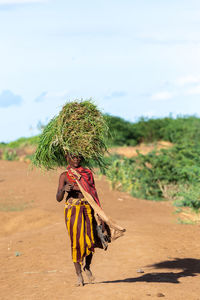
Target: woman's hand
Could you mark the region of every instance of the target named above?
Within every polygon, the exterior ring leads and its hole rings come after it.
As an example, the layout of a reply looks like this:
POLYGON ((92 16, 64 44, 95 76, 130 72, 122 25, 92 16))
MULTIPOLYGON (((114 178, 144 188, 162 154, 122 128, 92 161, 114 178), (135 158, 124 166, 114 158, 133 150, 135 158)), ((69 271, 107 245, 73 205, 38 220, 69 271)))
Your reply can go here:
POLYGON ((69 191, 73 190, 74 185, 73 185, 69 183, 65 184, 65 186, 63 187, 63 191, 67 192, 71 192, 69 191))
POLYGON ((71 192, 69 191, 73 190, 73 185, 67 182, 67 184, 65 179, 66 175, 64 171, 60 176, 59 181, 56 197, 56 200, 59 202, 63 200, 65 192, 71 192))
POLYGON ((102 226, 102 230, 104 233, 105 229, 105 224, 103 220, 102 220, 98 214, 95 214, 95 218, 97 222, 97 224, 102 226))
POLYGON ((105 230, 105 224, 103 220, 101 220, 102 231, 104 232, 105 230))

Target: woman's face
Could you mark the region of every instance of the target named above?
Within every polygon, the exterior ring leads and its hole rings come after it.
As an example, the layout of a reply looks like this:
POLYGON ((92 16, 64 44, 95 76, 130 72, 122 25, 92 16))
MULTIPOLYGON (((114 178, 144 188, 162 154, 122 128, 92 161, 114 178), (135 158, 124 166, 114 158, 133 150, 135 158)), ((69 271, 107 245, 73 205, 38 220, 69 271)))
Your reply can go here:
POLYGON ((82 160, 81 156, 75 155, 67 155, 67 160, 70 166, 76 168, 80 166, 82 160))

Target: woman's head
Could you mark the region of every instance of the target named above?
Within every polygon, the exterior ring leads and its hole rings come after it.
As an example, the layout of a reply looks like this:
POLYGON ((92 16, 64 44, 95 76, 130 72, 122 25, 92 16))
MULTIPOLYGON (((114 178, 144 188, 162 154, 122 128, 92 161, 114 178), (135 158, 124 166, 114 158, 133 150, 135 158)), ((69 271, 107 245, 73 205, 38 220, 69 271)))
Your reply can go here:
POLYGON ((83 160, 82 156, 73 154, 67 154, 66 157, 68 163, 71 167, 78 168, 81 164, 81 163, 83 160))

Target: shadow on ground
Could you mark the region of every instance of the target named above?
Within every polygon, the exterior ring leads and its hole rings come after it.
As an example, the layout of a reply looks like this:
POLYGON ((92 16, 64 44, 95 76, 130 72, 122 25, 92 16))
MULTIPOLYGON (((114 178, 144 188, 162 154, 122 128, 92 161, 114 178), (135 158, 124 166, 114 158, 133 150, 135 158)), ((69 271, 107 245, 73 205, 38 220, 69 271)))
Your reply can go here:
POLYGON ((160 269, 181 269, 181 271, 179 272, 154 272, 148 273, 139 277, 128 278, 110 281, 104 281, 100 283, 111 283, 130 282, 128 283, 135 282, 155 282, 176 283, 180 283, 178 278, 191 276, 192 277, 197 276, 197 274, 200 274, 200 259, 186 258, 182 259, 178 258, 173 259, 175 260, 171 260, 163 261, 152 265, 146 266, 151 268, 160 269))

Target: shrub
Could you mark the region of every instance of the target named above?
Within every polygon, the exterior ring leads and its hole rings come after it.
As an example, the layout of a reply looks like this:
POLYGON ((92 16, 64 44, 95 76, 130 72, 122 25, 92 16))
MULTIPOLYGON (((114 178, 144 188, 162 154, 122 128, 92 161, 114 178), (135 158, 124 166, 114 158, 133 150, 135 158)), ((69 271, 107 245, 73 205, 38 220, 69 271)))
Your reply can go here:
POLYGON ((196 208, 200 207, 200 188, 200 149, 199 144, 183 144, 181 145, 176 145, 172 148, 168 149, 161 149, 158 153, 154 152, 144 155, 138 153, 138 156, 130 159, 121 157, 111 162, 109 167, 106 171, 106 175, 111 182, 113 187, 131 193, 133 196, 145 199, 163 200, 168 199, 177 200, 180 205, 187 205, 196 208))
POLYGON ((5 149, 4 151, 3 149, 2 158, 3 160, 14 161, 14 160, 18 160, 18 157, 16 151, 13 149, 5 149))

